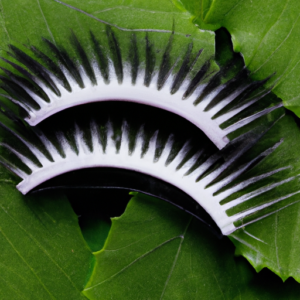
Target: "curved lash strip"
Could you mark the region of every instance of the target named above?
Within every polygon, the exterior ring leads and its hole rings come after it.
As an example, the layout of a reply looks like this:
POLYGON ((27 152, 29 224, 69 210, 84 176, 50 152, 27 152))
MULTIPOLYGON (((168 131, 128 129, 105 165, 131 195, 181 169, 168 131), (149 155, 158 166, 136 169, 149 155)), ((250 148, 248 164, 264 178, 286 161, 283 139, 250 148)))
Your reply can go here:
POLYGON ((163 54, 160 59, 156 58, 155 43, 146 35, 142 46, 137 41, 136 35, 131 34, 128 63, 124 58, 116 35, 111 28, 106 27, 107 50, 98 40, 92 32, 89 48, 94 50, 88 53, 73 32, 71 36, 71 43, 77 56, 75 59, 66 51, 44 38, 48 50, 46 54, 33 46, 29 47, 37 59, 33 58, 12 44, 8 53, 17 63, 7 59, 2 58, 10 67, 16 70, 21 76, 1 66, 6 76, 0 76, 2 82, 1 87, 8 94, 0 94, 1 96, 10 100, 26 111, 27 116, 25 120, 32 126, 37 124, 51 115, 68 108, 86 103, 112 100, 125 101, 131 101, 161 108, 179 115, 188 120, 202 130, 220 150, 230 142, 228 135, 281 105, 260 107, 259 112, 252 107, 271 91, 261 88, 267 80, 253 82, 249 78, 249 73, 245 68, 232 78, 226 81, 224 75, 236 66, 234 60, 213 75, 210 70, 211 60, 207 61, 200 66, 198 62, 201 57, 202 49, 197 52, 192 53, 193 43, 188 44, 186 52, 173 62, 170 56, 173 45, 173 33, 169 38, 163 54), (242 118, 237 117, 242 113, 242 118))
POLYGON ((290 166, 283 166, 269 170, 262 167, 256 176, 246 175, 262 161, 276 150, 283 141, 279 140, 261 150, 254 156, 247 156, 262 138, 268 129, 258 135, 248 132, 246 137, 239 137, 228 145, 222 150, 212 150, 212 144, 204 136, 200 143, 198 137, 196 147, 191 140, 178 140, 176 133, 161 138, 161 130, 146 130, 146 125, 139 122, 138 124, 124 119, 116 123, 111 117, 106 120, 97 120, 92 118, 84 125, 74 122, 68 122, 68 130, 61 131, 54 129, 42 132, 38 126, 27 129, 21 133, 22 127, 18 132, 1 123, 1 127, 9 132, 10 140, 1 143, 2 152, 1 163, 24 180, 16 186, 24 195, 40 184, 61 174, 78 169, 99 167, 120 168, 147 174, 177 187, 198 202, 210 215, 219 227, 223 234, 227 235, 239 228, 256 221, 278 210, 277 204, 284 205, 297 194, 299 190, 285 189, 282 194, 277 192, 281 187, 298 180, 298 176, 281 175, 288 170, 290 166), (273 193, 271 197, 265 195, 269 193, 273 193), (279 174, 281 179, 275 178, 279 174))

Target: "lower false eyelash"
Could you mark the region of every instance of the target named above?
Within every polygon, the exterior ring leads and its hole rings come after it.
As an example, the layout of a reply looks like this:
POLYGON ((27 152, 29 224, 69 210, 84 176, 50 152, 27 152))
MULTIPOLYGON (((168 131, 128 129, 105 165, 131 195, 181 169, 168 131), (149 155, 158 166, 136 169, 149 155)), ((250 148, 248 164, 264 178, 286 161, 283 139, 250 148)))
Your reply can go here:
POLYGON ((271 184, 265 184, 265 180, 273 178, 274 174, 282 174, 291 167, 285 166, 270 170, 261 169, 259 174, 253 176, 247 174, 275 151, 283 142, 282 138, 265 146, 253 157, 249 154, 264 136, 272 125, 256 132, 248 132, 245 136, 237 138, 231 142, 222 150, 217 150, 206 137, 200 133, 191 139, 185 134, 184 138, 175 131, 166 133, 165 128, 147 127, 147 120, 135 122, 125 116, 121 118, 112 115, 107 119, 87 117, 85 122, 68 119, 68 124, 64 124, 63 131, 51 128, 41 130, 39 126, 30 128, 32 134, 26 137, 2 123, 2 127, 14 134, 15 138, 30 150, 35 159, 35 162, 24 153, 24 148, 17 145, 12 139, 1 143, 1 147, 11 152, 14 157, 2 155, 1 160, 2 164, 23 179, 17 187, 24 195, 43 183, 55 177, 75 170, 91 168, 109 168, 122 169, 142 173, 172 185, 187 194, 206 210, 219 227, 223 234, 227 235, 243 225, 238 224, 239 220, 248 218, 248 224, 264 216, 256 215, 269 208, 266 215, 270 214, 270 209, 282 201, 288 201, 299 191, 294 191, 271 198, 263 196, 282 186, 297 179, 297 176, 284 175, 279 179, 273 180, 271 184), (19 164, 26 166, 26 172, 19 164), (41 143, 46 151, 42 151, 41 143))
POLYGON ((24 119, 31 125, 35 125, 52 115, 71 107, 92 102, 107 101, 114 100, 135 102, 161 108, 181 116, 200 128, 220 150, 230 142, 229 135, 265 114, 281 105, 260 107, 260 111, 255 111, 254 105, 267 95, 271 91, 261 88, 267 80, 251 82, 249 78, 249 73, 245 68, 235 76, 226 82, 226 74, 237 65, 236 58, 231 61, 219 71, 212 74, 211 67, 213 59, 207 61, 199 65, 203 49, 193 49, 193 43, 183 44, 182 48, 186 49, 181 57, 172 58, 171 55, 174 44, 173 34, 167 39, 163 55, 156 54, 155 41, 146 34, 143 45, 134 33, 129 35, 130 46, 128 58, 123 52, 116 34, 108 25, 105 32, 107 43, 100 43, 95 34, 90 31, 90 44, 86 46, 90 52, 86 51, 73 31, 70 40, 77 55, 75 59, 63 48, 57 46, 47 39, 43 39, 48 49, 47 54, 32 45, 30 48, 37 59, 34 59, 26 53, 15 46, 11 44, 9 55, 16 60, 18 64, 3 58, 3 60, 22 75, 22 77, 2 67, 6 75, 1 77, 2 82, 1 87, 8 93, 0 95, 19 105, 29 115, 24 119), (244 117, 239 117, 242 112, 244 117))

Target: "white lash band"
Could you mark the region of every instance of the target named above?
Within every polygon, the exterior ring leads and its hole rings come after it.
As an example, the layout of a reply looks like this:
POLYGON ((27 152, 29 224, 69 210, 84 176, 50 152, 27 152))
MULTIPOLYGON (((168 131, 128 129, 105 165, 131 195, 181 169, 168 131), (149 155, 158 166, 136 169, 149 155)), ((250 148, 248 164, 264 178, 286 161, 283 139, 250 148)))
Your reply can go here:
POLYGON ((132 40, 132 51, 137 53, 130 62, 125 62, 113 31, 108 26, 107 33, 108 44, 111 49, 102 49, 94 35, 91 43, 94 50, 89 56, 85 51, 74 34, 71 39, 81 64, 71 59, 68 53, 58 48, 49 41, 45 40, 53 56, 57 57, 58 62, 32 46, 35 55, 48 67, 35 60, 19 49, 11 45, 11 54, 20 64, 15 64, 8 60, 4 60, 24 76, 22 78, 3 68, 8 77, 1 76, 2 82, 2 88, 10 95, 2 95, 17 104, 25 110, 28 116, 24 119, 33 127, 50 116, 68 108, 88 103, 104 101, 129 101, 156 107, 172 112, 186 119, 201 129, 220 150, 230 142, 228 135, 281 105, 262 108, 257 112, 252 106, 271 91, 262 90, 262 86, 267 80, 251 83, 247 70, 243 69, 233 78, 222 84, 226 67, 213 75, 210 72, 210 60, 199 66, 198 59, 201 55, 201 50, 193 56, 191 50, 192 46, 188 45, 186 53, 172 62, 170 58, 172 35, 168 42, 161 61, 152 62, 151 55, 156 55, 153 46, 146 35, 145 54, 138 50, 138 44, 132 40), (23 64, 29 72, 21 66, 23 64))
POLYGON ((242 139, 234 145, 228 155, 223 151, 216 151, 212 154, 207 154, 209 142, 204 139, 203 146, 195 148, 189 141, 183 143, 176 153, 171 154, 177 141, 176 134, 170 136, 162 143, 159 138, 160 131, 156 130, 147 141, 144 127, 139 125, 133 144, 130 138, 130 123, 123 121, 121 126, 116 132, 111 120, 101 125, 92 119, 84 130, 75 124, 72 136, 75 144, 71 144, 63 133, 56 132, 60 151, 52 138, 48 138, 45 133, 32 129, 49 154, 44 154, 33 140, 29 141, 16 134, 17 139, 29 148, 38 163, 34 162, 23 154, 13 143, 4 143, 0 145, 13 153, 17 158, 21 162, 31 170, 30 174, 18 167, 9 159, 2 158, 0 162, 23 179, 17 187, 24 195, 42 183, 61 174, 76 170, 88 168, 119 168, 139 172, 159 179, 176 187, 184 192, 192 198, 209 213, 224 235, 228 235, 240 227, 235 223, 246 218, 250 219, 243 226, 265 216, 264 209, 268 209, 280 202, 292 197, 299 192, 294 191, 274 199, 264 199, 263 195, 285 184, 297 180, 297 176, 289 177, 289 176, 273 181, 269 184, 265 184, 264 180, 272 180, 272 176, 289 169, 289 166, 279 168, 271 170, 261 170, 261 173, 254 177, 246 177, 239 182, 240 177, 245 175, 263 159, 271 154, 281 145, 282 141, 277 142, 261 152, 253 158, 248 158, 241 164, 239 160, 243 158, 246 152, 259 141, 259 137, 250 143, 242 139), (263 215, 255 215, 261 211, 263 215), (238 180, 234 185, 234 180, 238 180), (247 203, 247 208, 243 207, 247 203))

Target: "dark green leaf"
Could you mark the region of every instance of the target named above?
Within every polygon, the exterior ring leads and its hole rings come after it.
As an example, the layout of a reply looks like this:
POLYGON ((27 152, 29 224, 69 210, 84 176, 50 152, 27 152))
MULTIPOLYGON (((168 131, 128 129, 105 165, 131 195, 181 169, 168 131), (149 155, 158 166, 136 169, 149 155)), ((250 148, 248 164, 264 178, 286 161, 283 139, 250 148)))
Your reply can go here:
POLYGON ((299 298, 300 288, 299 284, 291 278, 284 283, 283 284, 282 280, 273 273, 266 269, 257 274, 252 270, 249 269, 251 268, 245 261, 241 260, 236 260, 237 267, 239 268, 241 276, 247 275, 250 280, 252 274, 252 279, 245 285, 240 295, 233 299, 234 300, 295 300, 299 298))
POLYGON ((51 194, 47 196, 22 196, 14 186, 1 183, 0 190, 0 267, 0 291, 1 299, 38 299, 83 299, 81 292, 84 286, 92 261, 92 256, 81 234, 76 217, 67 199, 57 194, 51 194))

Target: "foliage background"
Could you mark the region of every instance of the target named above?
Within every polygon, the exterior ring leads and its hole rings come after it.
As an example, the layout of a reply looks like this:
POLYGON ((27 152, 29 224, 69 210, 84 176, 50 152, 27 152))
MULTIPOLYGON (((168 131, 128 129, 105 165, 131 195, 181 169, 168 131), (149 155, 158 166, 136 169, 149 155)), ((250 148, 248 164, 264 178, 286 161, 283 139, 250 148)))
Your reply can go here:
MULTIPOLYGON (((258 271, 267 266, 282 278, 285 282, 268 270, 263 270, 258 275, 244 258, 234 258, 234 246, 227 239, 219 240, 212 236, 195 220, 165 203, 136 194, 120 218, 115 218, 103 249, 93 256, 92 252, 102 248, 110 227, 109 215, 92 215, 93 208, 85 208, 80 220, 81 231, 77 223, 77 218, 65 196, 61 195, 41 196, 23 197, 13 188, 18 180, 1 168, 0 198, 1 218, 0 295, 5 299, 81 299, 85 297, 95 299, 299 299, 299 284, 291 276, 299 281, 298 260, 299 238, 298 221, 299 209, 296 205, 275 216, 232 235, 231 239, 237 248, 236 253, 244 255, 258 271), (265 242, 253 241, 252 235, 265 242)), ((223 26, 231 33, 234 50, 242 53, 246 64, 255 79, 262 79, 276 72, 269 84, 273 87, 273 92, 283 100, 285 106, 299 116, 300 87, 298 81, 300 73, 299 30, 300 3, 296 0, 279 1, 237 0, 223 1, 219 0, 143 1, 115 0, 111 1, 43 0, 1 0, 0 5, 0 38, 1 56, 7 57, 7 44, 26 45, 33 44, 41 46, 41 35, 61 45, 73 29, 82 41, 87 41, 86 31, 103 31, 106 22, 121 29, 140 30, 151 29, 160 36, 170 32, 174 22, 176 35, 181 37, 189 34, 198 47, 205 48, 203 60, 215 54, 214 31, 223 26)), ((101 195, 103 201, 125 195, 110 193, 101 195)), ((158 45, 163 38, 157 38, 158 45)), ((71 200, 74 210, 76 205, 71 200)))

